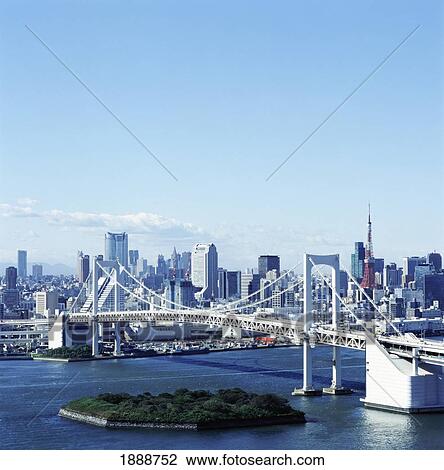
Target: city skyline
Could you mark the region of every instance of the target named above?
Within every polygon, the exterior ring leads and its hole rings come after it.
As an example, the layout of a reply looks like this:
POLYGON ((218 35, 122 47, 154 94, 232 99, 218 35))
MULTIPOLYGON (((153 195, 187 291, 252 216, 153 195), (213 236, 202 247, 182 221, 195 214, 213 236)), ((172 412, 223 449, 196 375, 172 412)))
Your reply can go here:
MULTIPOLYGON (((213 242, 219 247, 223 265, 231 269, 244 269, 255 265, 257 256, 263 253, 278 253, 282 260, 284 269, 290 268, 299 262, 304 252, 316 251, 326 253, 339 253, 343 259, 348 260, 356 240, 366 241, 367 212, 363 211, 362 218, 361 236, 348 241, 327 233, 320 235, 306 235, 296 231, 289 231, 291 238, 287 238, 285 244, 281 244, 279 240, 271 239, 263 227, 252 227, 250 232, 245 226, 238 234, 228 233, 228 228, 212 233, 194 225, 143 213, 118 215, 87 213, 64 213, 60 211, 39 212, 36 208, 37 202, 23 199, 14 205, 0 204, 4 219, 17 218, 18 222, 29 226, 29 222, 36 221, 60 231, 58 239, 60 254, 53 253, 46 256, 42 248, 46 242, 36 232, 27 237, 17 237, 21 241, 18 246, 15 238, 10 245, 10 249, 0 248, 0 264, 15 264, 18 250, 26 250, 29 258, 28 266, 38 263, 53 264, 63 264, 75 271, 77 251, 81 250, 90 255, 105 253, 104 234, 112 231, 127 232, 129 236, 129 249, 137 249, 151 264, 155 264, 158 253, 167 254, 175 247, 180 251, 190 251, 195 244, 200 243, 213 242), (260 244, 255 237, 255 228, 265 243, 260 244), (79 232, 82 238, 79 246, 79 232), (173 234, 176 229, 179 236, 173 234)), ((382 229, 376 219, 376 257, 382 257, 388 262, 401 263, 405 256, 422 256, 430 252, 443 252, 442 243, 435 247, 429 247, 421 240, 416 250, 406 247, 402 249, 402 238, 394 249, 387 249, 387 241, 379 239, 378 230, 382 229), (386 247, 386 251, 381 251, 381 245, 386 247), (386 255, 392 251, 393 256, 386 255)), ((286 233, 284 226, 274 228, 274 235, 286 233)), ((57 246, 52 244, 52 251, 57 246)), ((353 233, 357 232, 353 226, 353 233)))
POLYGON ((408 253, 444 252, 444 220, 440 206, 444 198, 443 186, 442 31, 439 22, 443 8, 440 3, 384 2, 304 6, 303 14, 293 2, 280 1, 280 9, 259 1, 254 9, 229 2, 213 8, 194 0, 188 5, 138 4, 127 10, 111 2, 107 11, 107 22, 101 22, 102 8, 96 3, 86 10, 52 4, 53 20, 48 21, 43 8, 29 2, 27 9, 7 2, 2 5, 1 25, 8 47, 1 56, 7 73, 0 87, 2 125, 0 213, 5 230, 0 232, 0 262, 14 261, 16 249, 26 246, 33 261, 74 265, 76 250, 102 253, 102 234, 106 231, 128 231, 133 247, 154 256, 174 245, 184 251, 199 242, 213 241, 219 248, 222 264, 235 268, 253 263, 258 252, 279 253, 287 266, 300 259, 304 251, 337 252, 348 259, 353 241, 365 239, 365 210, 368 200, 372 203, 375 226, 375 254, 397 262, 408 253), (23 25, 27 24, 80 76, 179 179, 175 181, 143 151, 42 46, 23 25), (340 111, 268 182, 266 177, 417 24, 420 28, 340 111))

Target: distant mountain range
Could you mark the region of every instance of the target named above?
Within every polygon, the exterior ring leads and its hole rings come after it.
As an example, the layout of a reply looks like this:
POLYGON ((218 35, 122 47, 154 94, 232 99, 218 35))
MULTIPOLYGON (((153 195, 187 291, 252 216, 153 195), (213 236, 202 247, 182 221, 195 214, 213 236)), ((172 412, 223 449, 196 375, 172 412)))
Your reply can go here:
MULTIPOLYGON (((70 275, 76 273, 73 267, 60 263, 55 264, 41 263, 35 262, 37 263, 28 264, 28 275, 32 274, 32 264, 41 264, 43 267, 43 275, 49 275, 47 274, 56 275, 70 275)), ((15 262, 9 263, 0 262, 0 275, 3 276, 6 268, 10 266, 17 266, 15 262)))

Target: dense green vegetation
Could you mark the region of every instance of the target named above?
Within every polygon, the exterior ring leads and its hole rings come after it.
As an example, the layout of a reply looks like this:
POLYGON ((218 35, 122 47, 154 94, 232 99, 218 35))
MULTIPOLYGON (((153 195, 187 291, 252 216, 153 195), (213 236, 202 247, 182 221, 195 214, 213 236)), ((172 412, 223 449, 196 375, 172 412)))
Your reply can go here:
POLYGON ((240 420, 267 418, 284 416, 305 421, 303 412, 293 409, 285 399, 273 394, 260 395, 246 392, 238 388, 221 390, 213 394, 203 390, 191 391, 187 389, 178 389, 174 394, 164 393, 154 396, 147 392, 141 395, 133 396, 124 393, 120 394, 101 394, 94 398, 88 397, 72 401, 66 405, 64 409, 107 419, 111 421, 140 423, 144 422, 176 424, 205 424, 230 420, 240 420))
POLYGON ((59 358, 63 359, 86 358, 90 358, 92 355, 92 350, 90 346, 84 345, 79 346, 67 347, 61 347, 47 350, 43 352, 36 355, 38 357, 59 358))

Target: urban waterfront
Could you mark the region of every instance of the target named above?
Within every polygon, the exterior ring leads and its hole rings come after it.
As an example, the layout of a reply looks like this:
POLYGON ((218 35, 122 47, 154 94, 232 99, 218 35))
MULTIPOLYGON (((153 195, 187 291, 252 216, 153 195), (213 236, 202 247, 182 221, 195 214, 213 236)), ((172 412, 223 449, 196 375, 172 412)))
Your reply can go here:
MULTIPOLYGON (((291 397, 291 391, 302 382, 302 348, 269 348, 265 350, 248 350, 190 356, 142 358, 138 359, 64 363, 25 361, 0 361, 1 380, 0 388, 0 417, 1 449, 271 449, 444 449, 444 422, 442 414, 412 416, 365 409, 359 400, 364 396, 365 368, 364 352, 344 349, 343 364, 344 385, 354 389, 355 393, 349 396, 291 397), (287 397, 293 406, 306 412, 309 422, 304 425, 291 425, 197 432, 128 430, 108 430, 65 420, 57 416, 60 406, 73 399, 105 392, 152 393, 169 392, 183 388, 215 390, 222 388, 237 387, 256 393, 274 393, 287 397)), ((314 380, 317 385, 328 386, 331 379, 331 347, 315 347, 314 352, 314 380)))

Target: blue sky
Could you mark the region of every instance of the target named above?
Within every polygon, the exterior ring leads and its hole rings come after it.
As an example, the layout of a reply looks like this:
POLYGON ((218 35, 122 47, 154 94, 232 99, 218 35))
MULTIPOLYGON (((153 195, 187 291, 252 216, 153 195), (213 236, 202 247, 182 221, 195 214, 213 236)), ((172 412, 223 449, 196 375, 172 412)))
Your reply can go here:
POLYGON ((221 264, 231 268, 253 267, 259 254, 270 252, 280 254, 286 267, 294 266, 304 252, 339 252, 348 258, 353 242, 365 238, 367 202, 373 205, 375 255, 398 261, 404 255, 444 249, 443 76, 443 7, 440 1, 178 1, 3 1, 1 5, 0 158, 0 261, 13 261, 17 248, 28 248, 30 260, 73 264, 77 248, 93 253, 103 252, 103 235, 106 230, 128 230, 131 248, 138 248, 152 262, 159 251, 169 254, 174 243, 180 250, 190 249, 194 242, 215 241, 221 264), (27 23, 146 144, 179 179, 176 183, 100 106, 25 29, 27 23), (264 179, 418 23, 422 27, 268 183, 264 179))

